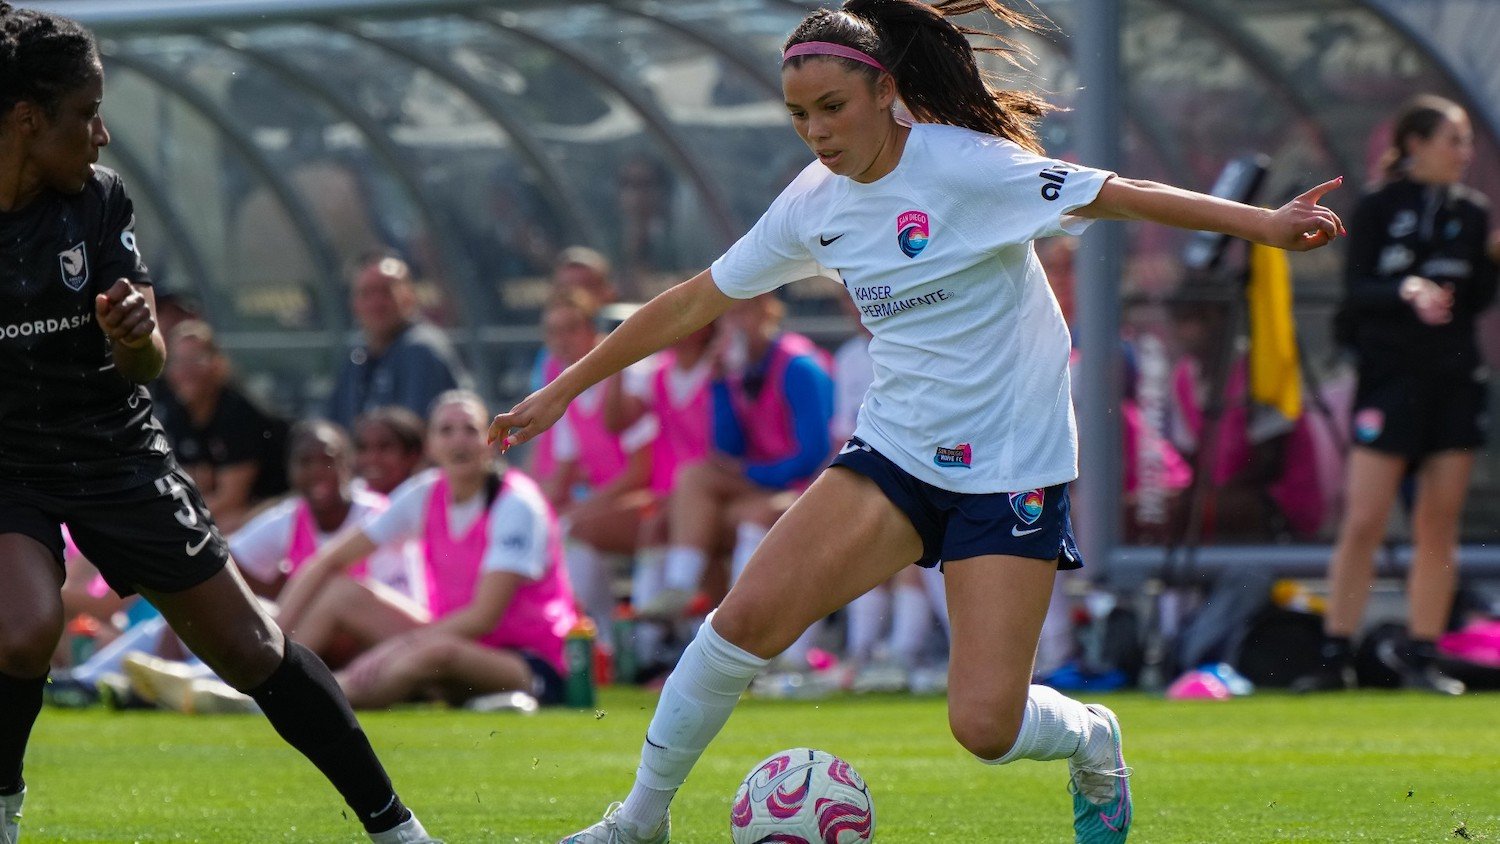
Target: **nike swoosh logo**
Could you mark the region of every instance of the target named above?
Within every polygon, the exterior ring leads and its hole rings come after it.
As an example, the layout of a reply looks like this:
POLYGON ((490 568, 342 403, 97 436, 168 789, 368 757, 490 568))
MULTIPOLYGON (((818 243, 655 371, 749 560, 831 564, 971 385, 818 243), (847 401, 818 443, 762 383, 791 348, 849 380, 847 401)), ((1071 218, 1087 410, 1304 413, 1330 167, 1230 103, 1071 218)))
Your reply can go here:
POLYGON ((847 233, 842 233, 831 238, 825 238, 820 235, 819 238, 820 244, 825 247, 830 245, 845 235, 847 233))
POLYGON ((196 544, 186 544, 185 549, 188 556, 192 557, 197 555, 205 546, 211 537, 209 533, 205 533, 196 544))
POLYGON ((813 767, 817 763, 808 761, 793 766, 767 781, 764 785, 758 784, 752 784, 750 791, 750 797, 752 801, 758 803, 762 802, 782 783, 794 775, 813 767))
POLYGON ((838 454, 841 455, 847 454, 862 450, 869 450, 867 446, 851 442, 848 442, 843 446, 838 454))
POLYGON ((1042 530, 1043 528, 1039 527, 1026 530, 1020 530, 1018 526, 1012 526, 1011 532, 1014 537, 1021 537, 1033 534, 1042 530))

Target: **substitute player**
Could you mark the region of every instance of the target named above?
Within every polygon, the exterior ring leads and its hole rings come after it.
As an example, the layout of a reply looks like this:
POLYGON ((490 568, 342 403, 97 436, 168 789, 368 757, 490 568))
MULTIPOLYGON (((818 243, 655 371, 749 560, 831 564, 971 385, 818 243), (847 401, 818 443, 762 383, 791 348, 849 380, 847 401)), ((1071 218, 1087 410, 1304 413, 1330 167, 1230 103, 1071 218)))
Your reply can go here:
POLYGON ((63 622, 59 588, 63 580, 61 524, 66 521, 78 546, 120 595, 138 592, 156 606, 193 651, 230 684, 254 698, 278 732, 325 773, 377 843, 431 841, 399 798, 332 676, 317 657, 283 637, 278 627, 264 614, 229 561, 228 549, 193 482, 180 470, 152 413, 151 399, 143 384, 162 372, 166 349, 155 319, 151 281, 136 249, 132 203, 115 173, 92 166, 110 137, 98 112, 103 95, 103 70, 92 35, 70 20, 0 2, 0 302, 0 813, 0 841, 14 842, 24 789, 22 760, 63 622))
POLYGON ((635 785, 621 807, 564 842, 667 842, 670 800, 756 673, 812 623, 914 562, 944 564, 952 638, 949 708, 952 733, 966 749, 990 765, 1031 758, 1069 760, 1077 839, 1086 842, 1123 842, 1131 824, 1131 800, 1118 723, 1111 712, 1028 682, 1056 570, 1079 566, 1069 525, 1068 482, 1077 476, 1077 446, 1068 379, 1069 335, 1031 244, 1034 238, 1081 229, 1085 218, 1144 219, 1301 250, 1326 245, 1343 229, 1336 215, 1315 203, 1339 182, 1326 182, 1273 212, 1043 157, 1034 126, 1048 105, 1029 94, 987 88, 965 33, 945 16, 982 7, 1012 27, 1032 23, 994 0, 849 0, 841 9, 810 14, 787 41, 781 77, 794 129, 817 155, 747 235, 704 272, 646 304, 584 359, 492 423, 491 437, 512 446, 549 427, 580 390, 723 313, 738 299, 755 296, 826 267, 837 270, 871 332, 875 379, 860 414, 856 435, 769 534, 728 596, 691 644, 665 688, 646 737, 635 785), (902 123, 892 111, 899 98, 919 122, 902 123))

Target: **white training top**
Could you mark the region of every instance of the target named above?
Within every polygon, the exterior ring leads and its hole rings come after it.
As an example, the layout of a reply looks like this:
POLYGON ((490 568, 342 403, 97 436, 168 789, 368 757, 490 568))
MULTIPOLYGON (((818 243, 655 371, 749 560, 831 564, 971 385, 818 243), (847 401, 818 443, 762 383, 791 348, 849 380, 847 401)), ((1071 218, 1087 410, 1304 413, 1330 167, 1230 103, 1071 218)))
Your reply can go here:
POLYGON ((711 266, 714 282, 729 296, 748 299, 804 277, 836 271, 860 310, 862 323, 870 330, 875 379, 859 413, 856 435, 915 477, 943 489, 964 493, 1014 492, 1064 483, 1077 477, 1077 437, 1070 396, 1068 330, 1031 244, 1035 238, 1082 231, 1089 221, 1067 214, 1093 201, 1112 174, 1036 155, 994 136, 948 125, 914 124, 896 169, 870 185, 835 175, 815 161, 782 192, 755 226, 711 266))
POLYGON ((833 357, 834 379, 834 410, 831 422, 831 435, 840 445, 852 435, 857 425, 857 415, 866 394, 874 379, 873 366, 869 351, 870 338, 862 332, 857 332, 836 349, 833 357))
MULTIPOLYGON (((502 571, 515 573, 535 582, 543 576, 549 563, 549 508, 536 484, 528 478, 514 475, 489 509, 488 541, 484 554, 481 572, 502 571)), ((393 491, 389 509, 366 520, 360 527, 372 541, 381 546, 406 539, 422 541, 431 493, 440 476, 440 469, 428 469, 409 479, 393 491)), ((462 535, 484 514, 486 493, 482 490, 463 502, 448 502, 448 528, 451 535, 462 535)))
MULTIPOLYGON (((286 571, 300 498, 290 497, 259 513, 228 538, 232 558, 241 569, 261 581, 270 582, 286 571)), ((367 559, 367 579, 391 588, 424 605, 426 601, 425 578, 420 548, 411 542, 380 547, 367 559)), ((313 522, 316 544, 320 549, 336 534, 359 525, 373 515, 387 509, 387 498, 360 485, 353 489, 351 510, 340 528, 332 532, 324 532, 313 522)))

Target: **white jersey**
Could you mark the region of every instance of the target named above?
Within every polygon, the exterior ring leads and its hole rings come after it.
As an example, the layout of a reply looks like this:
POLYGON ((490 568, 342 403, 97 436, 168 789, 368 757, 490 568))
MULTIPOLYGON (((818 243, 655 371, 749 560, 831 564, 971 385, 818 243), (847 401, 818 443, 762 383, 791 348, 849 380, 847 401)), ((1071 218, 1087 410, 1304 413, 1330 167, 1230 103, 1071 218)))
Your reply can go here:
POLYGON ((834 411, 831 424, 832 436, 839 445, 853 434, 857 424, 857 416, 866 394, 874 379, 873 365, 869 353, 869 338, 860 331, 843 343, 834 353, 834 411))
POLYGON ((869 330, 875 379, 859 413, 855 434, 913 476, 945 490, 966 493, 1012 492, 1059 484, 1077 478, 1077 435, 1070 397, 1068 329, 1031 244, 1035 238, 1081 231, 1089 221, 1067 215, 1092 201, 1112 174, 1032 154, 1012 142, 958 127, 917 123, 912 127, 898 167, 870 185, 834 175, 818 162, 811 164, 782 193, 754 227, 711 266, 714 281, 729 297, 750 298, 801 278, 837 271, 869 330))
MULTIPOLYGON (((289 569, 288 557, 292 544, 301 498, 293 497, 284 500, 260 513, 228 538, 232 558, 241 569, 264 582, 271 582, 289 569)), ((426 602, 425 578, 420 548, 414 543, 397 543, 376 550, 367 559, 366 578, 393 589, 425 606, 426 602)), ((325 532, 313 523, 316 544, 320 549, 335 535, 347 529, 353 529, 367 519, 387 509, 389 503, 385 496, 362 487, 353 489, 351 509, 343 524, 333 532, 325 532)))

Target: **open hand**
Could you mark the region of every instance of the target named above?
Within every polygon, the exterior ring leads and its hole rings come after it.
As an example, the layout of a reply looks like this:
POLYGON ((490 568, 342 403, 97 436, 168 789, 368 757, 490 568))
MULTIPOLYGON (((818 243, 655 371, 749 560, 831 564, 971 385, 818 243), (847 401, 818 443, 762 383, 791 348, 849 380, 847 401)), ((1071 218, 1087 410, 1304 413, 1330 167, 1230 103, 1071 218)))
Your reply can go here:
POLYGON ((499 442, 501 453, 516 445, 529 441, 554 425, 567 409, 568 401, 552 397, 554 382, 534 393, 516 405, 508 412, 495 416, 488 430, 487 441, 492 444, 499 442))
POLYGON ((145 296, 127 279, 120 278, 104 293, 97 295, 95 300, 97 321, 101 329, 110 340, 129 348, 141 348, 149 345, 156 326, 156 321, 145 296))
POLYGON ((1339 218, 1332 210, 1318 203, 1325 194, 1341 186, 1343 180, 1341 176, 1310 189, 1274 211, 1269 218, 1265 243, 1291 251, 1307 251, 1326 245, 1334 239, 1348 234, 1339 218))

